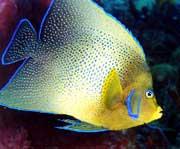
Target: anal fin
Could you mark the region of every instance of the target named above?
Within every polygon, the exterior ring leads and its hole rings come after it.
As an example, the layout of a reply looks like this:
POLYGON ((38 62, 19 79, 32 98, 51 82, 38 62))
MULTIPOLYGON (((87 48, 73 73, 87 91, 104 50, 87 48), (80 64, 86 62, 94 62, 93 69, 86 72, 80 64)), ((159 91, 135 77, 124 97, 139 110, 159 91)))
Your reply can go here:
POLYGON ((82 122, 78 120, 62 119, 64 120, 59 120, 59 121, 67 123, 67 125, 63 126, 58 126, 54 128, 65 130, 77 132, 87 133, 91 133, 102 132, 108 131, 107 129, 100 127, 95 126, 84 122, 82 122))

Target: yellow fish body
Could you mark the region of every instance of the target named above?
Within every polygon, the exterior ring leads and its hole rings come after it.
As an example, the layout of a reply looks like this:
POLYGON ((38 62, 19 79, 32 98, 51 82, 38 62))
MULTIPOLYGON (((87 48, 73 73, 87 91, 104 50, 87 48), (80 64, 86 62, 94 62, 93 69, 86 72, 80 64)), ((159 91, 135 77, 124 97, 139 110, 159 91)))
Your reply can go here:
POLYGON ((157 104, 152 89, 152 80, 149 68, 146 62, 144 54, 142 49, 138 42, 133 37, 122 24, 106 13, 92 1, 88 0, 54 0, 46 13, 41 25, 39 33, 37 34, 28 20, 25 19, 20 22, 8 46, 4 51, 1 62, 5 65, 9 65, 17 61, 24 59, 24 63, 22 65, 12 77, 10 81, 4 86, 0 92, 0 104, 7 107, 22 110, 35 111, 47 113, 64 114, 72 116, 81 121, 92 125, 96 127, 101 127, 112 130, 121 130, 150 122, 161 117, 161 109, 157 104))

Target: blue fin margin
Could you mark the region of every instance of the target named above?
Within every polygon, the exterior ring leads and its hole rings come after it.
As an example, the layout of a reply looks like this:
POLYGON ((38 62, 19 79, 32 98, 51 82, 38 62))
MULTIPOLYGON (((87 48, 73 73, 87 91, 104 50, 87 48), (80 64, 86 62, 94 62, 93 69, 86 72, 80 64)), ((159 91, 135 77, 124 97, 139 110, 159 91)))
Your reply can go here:
POLYGON ((38 40, 42 40, 41 39, 42 30, 48 15, 55 1, 56 0, 51 0, 50 4, 46 12, 45 11, 45 15, 43 17, 42 21, 40 25, 40 28, 38 34, 38 40))
POLYGON ((4 65, 8 65, 24 60, 29 58, 24 58, 14 61, 10 62, 6 62, 5 59, 5 57, 8 52, 8 51, 13 44, 14 41, 17 34, 20 29, 20 28, 24 23, 28 23, 29 26, 32 30, 35 35, 36 35, 36 32, 33 26, 29 20, 28 19, 24 19, 20 20, 20 21, 17 26, 9 42, 7 46, 3 51, 3 53, 1 57, 1 64, 4 65))
MULTIPOLYGON (((16 28, 7 46, 3 51, 3 53, 1 57, 1 63, 3 66, 7 66, 15 63, 20 61, 24 61, 23 62, 15 72, 10 78, 8 82, 0 89, 0 93, 3 90, 10 84, 17 74, 27 62, 30 59, 28 58, 23 58, 15 61, 9 62, 5 62, 5 57, 15 38, 22 24, 26 22, 27 23, 28 23, 30 27, 36 36, 37 36, 37 33, 30 21, 28 19, 24 18, 25 19, 21 19, 17 26, 16 27, 16 28)), ((38 38, 37 40, 39 41, 41 37, 42 28, 43 28, 45 21, 48 15, 50 10, 51 10, 52 5, 53 5, 55 0, 52 0, 44 16, 40 25, 40 28, 38 34, 38 38)))
POLYGON ((78 120, 74 120, 65 119, 61 120, 58 120, 65 123, 67 123, 67 125, 63 126, 58 126, 54 128, 64 130, 75 132, 82 133, 94 133, 103 132, 107 132, 108 130, 104 128, 99 128, 95 126, 94 127, 93 126, 91 130, 85 129, 81 129, 74 127, 77 126, 81 127, 83 125, 91 126, 90 124, 84 123, 78 120))
POLYGON ((28 23, 28 24, 34 33, 36 34, 36 32, 30 21, 27 19, 22 19, 18 24, 10 40, 10 41, 7 46, 3 51, 3 53, 1 57, 1 63, 3 66, 7 66, 13 64, 17 62, 23 61, 22 63, 15 72, 10 78, 6 84, 0 89, 0 93, 3 90, 10 84, 17 74, 27 62, 29 59, 29 57, 23 58, 15 61, 9 62, 5 62, 5 57, 9 49, 13 43, 18 31, 19 31, 20 28, 23 23, 28 23))

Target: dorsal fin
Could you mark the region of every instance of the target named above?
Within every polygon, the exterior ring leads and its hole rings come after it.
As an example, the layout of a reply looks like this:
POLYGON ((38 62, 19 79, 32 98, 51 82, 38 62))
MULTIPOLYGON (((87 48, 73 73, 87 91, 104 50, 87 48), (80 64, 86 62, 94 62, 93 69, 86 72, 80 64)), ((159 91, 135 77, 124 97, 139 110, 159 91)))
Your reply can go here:
POLYGON ((115 26, 119 29, 119 21, 117 24, 117 21, 112 21, 112 17, 107 16, 105 12, 96 4, 90 0, 53 0, 49 8, 44 17, 40 28, 39 35, 39 39, 46 43, 59 44, 64 44, 69 41, 72 42, 72 40, 77 40, 79 36, 86 35, 89 31, 89 35, 96 33, 101 30, 107 30, 105 31, 110 32, 117 33, 111 29, 115 26))
POLYGON ((52 0, 48 10, 43 18, 41 26, 40 25, 39 37, 42 41, 50 43, 60 43, 64 44, 67 40, 72 40, 71 35, 74 39, 78 36, 78 32, 81 34, 85 24, 93 25, 92 24, 92 23, 96 23, 94 21, 91 23, 88 19, 92 20, 92 15, 94 15, 94 13, 92 7, 92 2, 88 0, 52 0), (75 37, 72 36, 77 36, 75 37))
POLYGON ((126 44, 137 51, 144 59, 144 54, 142 49, 140 45, 137 41, 126 28, 123 24, 110 15, 109 15, 100 7, 96 3, 91 0, 52 0, 52 1, 42 21, 38 35, 38 39, 44 43, 62 46, 78 42, 82 39, 92 41, 97 40, 98 37, 101 36, 107 37, 107 39, 111 39, 117 43, 126 44), (96 35, 93 37, 91 36, 96 35))
POLYGON ((8 45, 4 51, 1 60, 3 65, 11 64, 16 62, 27 58, 28 56, 29 58, 29 53, 33 51, 31 50, 36 48, 34 48, 36 41, 36 32, 31 23, 26 19, 22 19, 17 26, 15 31, 8 45))

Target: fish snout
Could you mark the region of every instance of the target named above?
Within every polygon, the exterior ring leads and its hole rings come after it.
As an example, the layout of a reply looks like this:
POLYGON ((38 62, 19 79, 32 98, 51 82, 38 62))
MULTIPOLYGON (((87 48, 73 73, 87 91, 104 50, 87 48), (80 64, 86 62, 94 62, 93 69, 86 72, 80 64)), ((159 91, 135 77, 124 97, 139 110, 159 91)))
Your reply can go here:
POLYGON ((159 105, 156 110, 152 115, 152 116, 148 121, 147 123, 161 118, 163 114, 163 112, 162 114, 163 110, 159 105))
POLYGON ((159 106, 158 106, 156 111, 155 112, 152 117, 152 120, 155 120, 161 118, 163 114, 162 111, 163 113, 163 109, 159 106))

